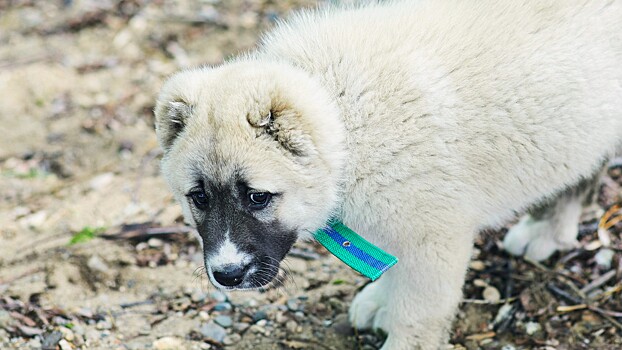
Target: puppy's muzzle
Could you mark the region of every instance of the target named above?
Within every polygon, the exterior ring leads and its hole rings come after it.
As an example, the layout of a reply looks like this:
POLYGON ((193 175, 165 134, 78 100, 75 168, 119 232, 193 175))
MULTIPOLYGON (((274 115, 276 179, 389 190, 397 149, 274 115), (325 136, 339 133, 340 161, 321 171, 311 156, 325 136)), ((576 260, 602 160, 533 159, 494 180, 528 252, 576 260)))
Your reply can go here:
POLYGON ((245 265, 227 264, 212 271, 214 279, 220 284, 227 287, 234 287, 239 285, 243 282, 249 267, 249 265, 245 265))

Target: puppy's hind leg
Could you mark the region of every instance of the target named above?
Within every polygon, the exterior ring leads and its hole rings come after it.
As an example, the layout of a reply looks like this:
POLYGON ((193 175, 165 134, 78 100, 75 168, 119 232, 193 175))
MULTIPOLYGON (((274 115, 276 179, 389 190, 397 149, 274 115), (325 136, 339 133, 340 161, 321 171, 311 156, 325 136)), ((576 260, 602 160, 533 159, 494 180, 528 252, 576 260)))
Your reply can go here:
POLYGON ((568 250, 577 246, 577 240, 578 226, 584 207, 594 204, 598 193, 599 180, 603 172, 599 172, 592 178, 583 180, 575 186, 566 190, 555 197, 529 210, 527 214, 521 218, 519 222, 509 230, 503 242, 505 250, 514 255, 524 255, 530 259, 538 261, 546 259, 558 250, 568 250))

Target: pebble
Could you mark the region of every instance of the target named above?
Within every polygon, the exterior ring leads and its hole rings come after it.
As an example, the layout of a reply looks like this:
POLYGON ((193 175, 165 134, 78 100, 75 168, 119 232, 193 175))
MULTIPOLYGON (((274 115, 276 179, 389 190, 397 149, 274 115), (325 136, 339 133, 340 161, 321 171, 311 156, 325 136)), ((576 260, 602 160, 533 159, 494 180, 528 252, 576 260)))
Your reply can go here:
POLYGON ((509 344, 504 345, 501 349, 502 350, 516 350, 516 349, 513 345, 509 344))
POLYGON ((488 301, 491 302, 498 302, 501 298, 501 296, 500 292, 494 287, 492 286, 488 286, 484 289, 483 294, 483 298, 488 301))
POLYGON ((264 319, 259 321, 255 324, 261 327, 263 327, 267 325, 267 321, 268 320, 264 319))
POLYGON ((152 347, 156 350, 174 350, 181 349, 183 348, 183 344, 182 340, 179 339, 174 337, 163 337, 153 342, 152 347))
POLYGON ((242 339, 241 335, 235 333, 230 335, 229 335, 224 338, 223 343, 226 345, 231 345, 237 343, 242 339))
POLYGON ((150 238, 147 243, 149 247, 153 248, 157 248, 162 247, 164 243, 161 239, 155 238, 150 238))
POLYGON ((305 320, 306 316, 305 315, 302 311, 298 311, 296 312, 295 312, 294 316, 297 321, 301 321, 305 320))
POLYGON ((258 311, 254 313, 252 318, 253 320, 253 322, 257 322, 261 320, 266 319, 268 315, 267 314, 265 311, 261 310, 258 311))
POLYGON ((527 322, 525 325, 525 331, 528 335, 532 335, 541 330, 541 326, 539 323, 535 322, 527 322))
POLYGON ((299 310, 300 305, 298 299, 296 299, 292 298, 292 299, 287 300, 287 306, 289 310, 294 312, 299 310))
POLYGON ((245 322, 238 322, 233 324, 233 330, 238 333, 239 333, 243 332, 250 327, 250 324, 245 322))
POLYGON ((225 328, 228 328, 232 326, 233 322, 231 317, 226 315, 220 315, 214 318, 214 322, 221 326, 225 328))
POLYGON ((106 273, 110 270, 106 263, 98 256, 96 255, 92 255, 87 262, 87 266, 90 270, 95 272, 106 273))
POLYGON ((58 347, 59 346, 61 350, 73 350, 73 348, 69 342, 65 339, 61 339, 58 343, 58 347))
POLYGON ((74 340, 74 333, 71 329, 64 327, 60 327, 59 330, 62 334, 64 339, 65 339, 70 342, 74 340))
POLYGON ((204 311, 200 311, 198 314, 199 318, 203 321, 208 321, 210 318, 210 316, 208 312, 204 311))
POLYGON ((256 325, 252 325, 250 328, 250 332, 251 330, 254 334, 255 333, 265 334, 266 330, 264 327, 256 325))
POLYGON ((215 291, 211 293, 210 294, 210 298, 215 301, 218 302, 225 302, 227 299, 227 297, 223 292, 219 291, 215 291))
POLYGON ((227 335, 226 330, 222 327, 212 322, 202 324, 199 330, 201 334, 205 337, 215 341, 221 343, 227 335))
POLYGON ((278 312, 275 317, 275 321, 280 324, 283 324, 289 320, 289 316, 288 318, 283 312, 278 312))
POLYGON ((328 302, 329 302, 329 304, 334 310, 338 312, 342 312, 346 310, 346 304, 342 301, 336 298, 330 298, 328 302))
POLYGON ((216 304, 213 309, 215 311, 230 311, 232 310, 232 306, 230 303, 226 302, 222 302, 217 304, 216 304))
POLYGON ((607 248, 602 248, 599 252, 595 254, 594 259, 597 265, 601 268, 605 270, 607 270, 611 268, 612 260, 615 254, 616 253, 612 250, 607 248))
POLYGON ((96 327, 96 329, 101 330, 108 330, 112 328, 112 324, 109 320, 105 319, 107 320, 102 320, 97 322, 96 327))
POLYGON ((91 189, 96 191, 101 189, 108 185, 110 183, 111 183, 114 178, 114 174, 110 172, 106 173, 104 173, 96 176, 92 179, 90 180, 89 185, 91 189))
POLYGON ((343 335, 350 335, 354 332, 349 321, 349 319, 348 314, 344 313, 340 314, 335 317, 332 326, 333 330, 338 334, 343 335))
POLYGON ((285 325, 286 328, 289 333, 294 333, 298 332, 298 325, 296 321, 292 320, 288 321, 287 321, 285 325))
POLYGON ((202 302, 207 298, 208 294, 200 291, 196 291, 191 294, 191 300, 196 303, 198 302, 202 302))

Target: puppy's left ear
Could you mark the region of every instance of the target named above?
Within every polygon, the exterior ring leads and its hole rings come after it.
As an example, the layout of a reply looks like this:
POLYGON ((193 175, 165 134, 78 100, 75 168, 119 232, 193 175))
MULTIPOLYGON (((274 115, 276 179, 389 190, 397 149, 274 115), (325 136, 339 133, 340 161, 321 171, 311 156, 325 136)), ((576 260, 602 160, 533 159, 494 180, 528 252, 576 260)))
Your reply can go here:
POLYGON ((159 142, 165 153, 169 150, 185 127, 188 119, 192 115, 193 107, 186 102, 180 99, 169 101, 159 101, 155 108, 156 124, 156 131, 159 142))
POLYGON ((309 126, 305 123, 303 118, 296 110, 288 108, 274 108, 269 111, 261 114, 249 114, 247 118, 252 127, 258 128, 259 134, 263 134, 277 142, 279 146, 289 154, 300 160, 318 153, 310 133, 309 126))

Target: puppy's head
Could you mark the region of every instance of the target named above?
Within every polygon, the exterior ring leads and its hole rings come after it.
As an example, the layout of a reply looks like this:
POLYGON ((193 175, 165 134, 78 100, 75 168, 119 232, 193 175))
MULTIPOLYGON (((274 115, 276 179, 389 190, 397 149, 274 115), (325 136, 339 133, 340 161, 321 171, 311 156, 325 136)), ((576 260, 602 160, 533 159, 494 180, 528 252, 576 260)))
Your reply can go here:
POLYGON ((337 203, 343 154, 343 132, 339 114, 322 87, 304 72, 284 64, 252 62, 236 62, 213 69, 205 68, 181 72, 172 77, 162 89, 155 109, 157 135, 164 152, 162 172, 181 206, 186 220, 197 228, 203 242, 206 268, 211 282, 219 288, 236 289, 257 288, 269 284, 279 271, 279 264, 297 238, 307 238, 329 218, 337 203))

